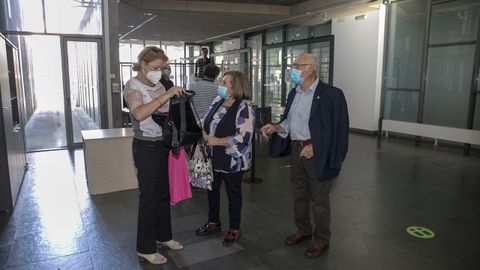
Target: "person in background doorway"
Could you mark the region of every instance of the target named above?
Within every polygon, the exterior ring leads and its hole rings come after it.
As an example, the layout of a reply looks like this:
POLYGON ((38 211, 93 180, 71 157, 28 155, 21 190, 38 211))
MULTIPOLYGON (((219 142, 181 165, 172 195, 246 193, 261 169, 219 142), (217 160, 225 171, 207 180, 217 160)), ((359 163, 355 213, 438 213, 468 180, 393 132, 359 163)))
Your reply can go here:
POLYGON ((251 95, 250 85, 245 75, 238 71, 230 71, 225 73, 222 81, 218 87, 218 96, 213 102, 206 115, 204 123, 204 139, 207 146, 208 155, 212 158, 212 167, 214 171, 214 179, 211 191, 208 191, 208 222, 195 231, 198 236, 221 230, 220 215, 220 189, 222 181, 225 181, 229 205, 229 229, 222 244, 228 246, 237 242, 241 234, 240 227, 241 220, 242 194, 241 186, 243 173, 250 168, 252 157, 252 149, 251 145, 254 129, 255 118, 253 109, 250 103, 251 95))
POLYGON ((167 91, 174 86, 174 84, 172 80, 170 80, 171 70, 171 68, 169 64, 166 64, 162 69, 162 76, 160 80, 160 83, 164 86, 167 91))
POLYGON ((213 62, 211 60, 208 56, 208 49, 207 47, 203 47, 202 49, 201 47, 202 56, 201 58, 197 60, 195 64, 195 68, 194 73, 195 77, 199 78, 203 78, 204 71, 204 67, 213 62))
POLYGON ((204 119, 209 107, 217 95, 217 86, 214 82, 220 72, 220 68, 213 64, 208 64, 204 69, 203 78, 197 81, 191 85, 189 90, 196 92, 193 98, 193 103, 196 110, 198 114, 200 119, 204 119))
POLYGON ((146 46, 138 56, 138 62, 134 64, 133 69, 138 74, 126 83, 124 91, 124 96, 130 111, 134 136, 132 144, 133 159, 136 168, 139 187, 139 206, 137 232, 137 254, 140 260, 146 260, 153 264, 165 264, 168 260, 158 252, 157 245, 163 245, 174 250, 178 250, 184 247, 172 238, 168 169, 168 159, 169 149, 163 144, 162 129, 150 116, 155 113, 163 113, 168 112, 170 98, 184 94, 185 90, 180 87, 173 87, 166 91, 163 85, 159 82, 162 75, 162 68, 168 60, 163 50, 153 46, 146 46))
POLYGON ((291 78, 298 85, 291 90, 288 96, 285 111, 288 114, 281 117, 285 120, 278 124, 267 124, 260 129, 264 136, 276 132, 284 138, 289 134, 292 140, 291 167, 291 179, 294 201, 294 215, 297 232, 286 239, 284 244, 291 246, 306 240, 314 239, 305 253, 305 257, 311 258, 319 256, 329 249, 330 231, 330 201, 329 196, 332 180, 338 176, 347 153, 348 145, 349 123, 347 104, 343 92, 339 89, 324 83, 317 77, 317 58, 312 54, 305 53, 298 56, 292 63, 291 78), (309 213, 313 213, 314 227, 312 225, 309 213))

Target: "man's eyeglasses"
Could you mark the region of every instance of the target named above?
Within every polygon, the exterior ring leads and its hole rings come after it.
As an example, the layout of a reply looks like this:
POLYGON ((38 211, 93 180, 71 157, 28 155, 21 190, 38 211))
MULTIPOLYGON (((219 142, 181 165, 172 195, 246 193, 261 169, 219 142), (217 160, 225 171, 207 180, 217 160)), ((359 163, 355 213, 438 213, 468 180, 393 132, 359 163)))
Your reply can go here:
POLYGON ((302 66, 310 66, 313 64, 304 64, 294 63, 290 65, 291 67, 296 69, 302 66))

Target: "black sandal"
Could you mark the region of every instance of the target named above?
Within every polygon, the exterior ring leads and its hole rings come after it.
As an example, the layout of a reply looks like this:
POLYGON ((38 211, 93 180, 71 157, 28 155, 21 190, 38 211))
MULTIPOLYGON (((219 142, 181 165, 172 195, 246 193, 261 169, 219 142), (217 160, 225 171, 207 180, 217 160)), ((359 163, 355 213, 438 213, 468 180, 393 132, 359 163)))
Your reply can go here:
POLYGON ((211 222, 207 222, 206 224, 196 230, 195 233, 197 235, 205 235, 211 232, 218 231, 222 230, 221 229, 221 225, 218 221, 218 223, 211 222))
POLYGON ((227 233, 227 234, 222 243, 224 247, 225 246, 229 246, 237 242, 240 237, 241 233, 239 229, 230 229, 227 233))

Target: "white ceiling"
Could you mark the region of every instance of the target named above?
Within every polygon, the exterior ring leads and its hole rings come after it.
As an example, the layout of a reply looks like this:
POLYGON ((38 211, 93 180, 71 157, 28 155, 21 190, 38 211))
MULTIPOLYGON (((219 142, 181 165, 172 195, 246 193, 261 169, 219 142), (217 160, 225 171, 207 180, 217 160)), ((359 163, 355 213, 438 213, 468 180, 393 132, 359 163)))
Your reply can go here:
POLYGON ((283 24, 319 24, 334 17, 334 14, 344 14, 349 13, 356 14, 365 10, 373 10, 372 5, 380 1, 358 0, 235 0, 231 1, 221 0, 211 0, 207 1, 193 0, 186 1, 182 0, 119 0, 119 35, 124 39, 159 40, 164 41, 203 42, 230 39, 237 36, 242 32, 249 32, 283 24))

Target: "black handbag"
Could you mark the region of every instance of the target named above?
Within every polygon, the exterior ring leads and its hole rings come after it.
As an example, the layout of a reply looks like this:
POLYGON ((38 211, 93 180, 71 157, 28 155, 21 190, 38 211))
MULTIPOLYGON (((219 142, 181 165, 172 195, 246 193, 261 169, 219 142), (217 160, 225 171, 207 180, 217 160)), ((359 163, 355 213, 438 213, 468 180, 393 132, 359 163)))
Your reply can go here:
POLYGON ((273 158, 277 158, 287 156, 291 154, 291 141, 290 136, 289 134, 286 138, 282 138, 278 133, 272 133, 270 137, 269 144, 269 156, 273 158))
POLYGON ((162 132, 165 145, 170 148, 174 154, 178 153, 180 147, 195 144, 202 136, 202 130, 199 125, 200 121, 191 100, 193 93, 188 91, 187 94, 177 97, 176 96, 170 99, 170 105, 168 117, 162 117, 152 113, 152 119, 162 127, 162 132))

